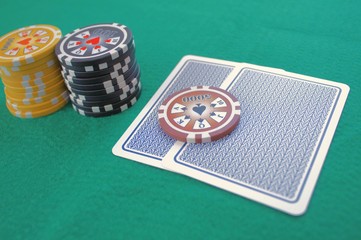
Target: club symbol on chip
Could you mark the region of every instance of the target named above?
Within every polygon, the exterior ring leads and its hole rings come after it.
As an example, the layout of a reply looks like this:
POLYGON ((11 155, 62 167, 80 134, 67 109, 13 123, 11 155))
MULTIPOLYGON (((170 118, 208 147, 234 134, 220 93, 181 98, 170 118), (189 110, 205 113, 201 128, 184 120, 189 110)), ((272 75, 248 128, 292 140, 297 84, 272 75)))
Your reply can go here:
POLYGON ((237 99, 228 92, 220 88, 204 86, 198 86, 185 89, 174 93, 167 97, 159 108, 158 113, 158 118, 161 128, 170 136, 180 141, 192 143, 203 143, 217 140, 231 133, 238 124, 240 119, 240 105, 237 99))

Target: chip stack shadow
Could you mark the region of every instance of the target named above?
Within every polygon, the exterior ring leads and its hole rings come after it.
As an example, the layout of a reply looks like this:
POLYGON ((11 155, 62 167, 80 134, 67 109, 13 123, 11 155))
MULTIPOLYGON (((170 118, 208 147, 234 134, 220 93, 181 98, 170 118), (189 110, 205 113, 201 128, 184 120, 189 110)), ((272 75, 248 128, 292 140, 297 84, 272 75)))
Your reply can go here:
POLYGON ((140 72, 140 68, 136 60, 135 51, 135 45, 132 32, 129 28, 124 25, 116 23, 107 23, 87 26, 73 31, 61 39, 57 45, 55 51, 62 68, 61 72, 67 87, 70 92, 70 98, 75 111, 84 116, 99 117, 107 116, 122 112, 134 105, 139 98, 141 93, 140 72))

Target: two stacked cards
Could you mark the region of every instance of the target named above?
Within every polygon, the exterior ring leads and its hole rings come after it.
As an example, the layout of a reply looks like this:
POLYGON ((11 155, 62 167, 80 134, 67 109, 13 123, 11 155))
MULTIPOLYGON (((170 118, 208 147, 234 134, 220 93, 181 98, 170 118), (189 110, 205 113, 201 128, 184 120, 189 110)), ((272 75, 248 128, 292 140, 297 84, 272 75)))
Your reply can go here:
POLYGON ((350 88, 344 84, 291 73, 277 69, 194 56, 185 56, 179 63, 112 149, 115 155, 156 167, 180 173, 293 215, 300 215, 305 212, 327 153, 350 88), (237 98, 241 107, 241 116, 239 124, 233 132, 224 138, 210 143, 196 144, 177 141, 165 134, 159 126, 157 113, 159 107, 165 98, 174 92, 192 86, 214 86, 227 90, 237 98))

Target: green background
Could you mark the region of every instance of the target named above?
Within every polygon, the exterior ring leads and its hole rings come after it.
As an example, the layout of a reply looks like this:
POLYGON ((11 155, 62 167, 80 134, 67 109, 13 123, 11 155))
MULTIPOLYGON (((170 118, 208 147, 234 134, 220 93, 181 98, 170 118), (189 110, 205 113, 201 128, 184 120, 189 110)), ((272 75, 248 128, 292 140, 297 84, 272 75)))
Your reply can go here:
POLYGON ((0 35, 21 27, 36 24, 51 24, 59 27, 64 34, 84 25, 107 22, 118 22, 129 26, 133 31, 137 45, 137 57, 142 69, 143 94, 138 103, 124 113, 109 117, 96 119, 79 116, 69 105, 53 115, 38 119, 17 119, 6 110, 4 93, 0 92, 0 151, 0 239, 281 239, 361 239, 361 179, 360 138, 361 16, 361 2, 344 0, 334 1, 307 0, 301 1, 222 0, 194 1, 140 1, 136 0, 118 1, 24 1, 14 0, 1 2, 0 35), (162 83, 180 59, 186 54, 190 54, 267 66, 348 84, 351 90, 308 209, 304 216, 294 217, 246 199, 186 177, 113 156, 111 152, 112 147, 162 83))

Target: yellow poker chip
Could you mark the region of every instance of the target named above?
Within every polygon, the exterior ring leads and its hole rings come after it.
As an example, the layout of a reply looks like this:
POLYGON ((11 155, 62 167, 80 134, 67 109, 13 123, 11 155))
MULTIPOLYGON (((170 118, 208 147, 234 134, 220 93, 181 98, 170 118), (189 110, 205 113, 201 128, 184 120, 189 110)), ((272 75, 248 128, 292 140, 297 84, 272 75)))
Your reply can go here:
POLYGON ((65 92, 62 93, 48 100, 43 102, 30 105, 28 105, 21 103, 17 103, 13 102, 9 99, 7 99, 7 102, 9 106, 13 109, 17 111, 38 111, 49 108, 65 100, 67 100, 69 99, 69 95, 65 92))
POLYGON ((22 79, 25 77, 31 76, 31 77, 35 78, 40 75, 44 75, 48 74, 53 71, 57 69, 60 69, 60 66, 58 62, 54 60, 50 66, 37 66, 37 67, 22 71, 16 72, 14 72, 2 66, 1 68, 0 66, 2 73, 2 78, 22 79))
POLYGON ((5 35, 0 38, 0 65, 5 66, 14 67, 18 67, 24 65, 30 64, 35 62, 54 52, 56 44, 58 43, 61 37, 61 31, 57 27, 50 25, 34 25, 15 30, 5 35))
POLYGON ((7 102, 6 105, 10 113, 15 116, 21 118, 36 118, 46 116, 51 114, 59 110, 65 106, 68 102, 67 98, 65 101, 65 99, 50 107, 46 108, 36 111, 24 111, 14 110, 11 105, 10 106, 7 102))
POLYGON ((11 91, 5 87, 5 89, 4 90, 6 95, 11 97, 19 99, 30 98, 42 97, 52 93, 61 89, 66 89, 66 87, 63 81, 59 81, 54 85, 50 86, 49 88, 34 92, 17 92, 11 91))
MULTIPOLYGON (((24 83, 32 81, 36 81, 38 79, 42 79, 47 76, 55 72, 55 71, 58 72, 60 71, 59 68, 52 68, 54 69, 49 69, 49 71, 41 71, 34 73, 27 74, 25 75, 19 76, 19 78, 10 78, 2 77, 3 82, 6 82, 9 83, 9 81, 11 86, 11 82, 15 82, 24 83)), ((48 79, 47 77, 46 79, 48 79)))
POLYGON ((37 104, 48 101, 49 100, 60 95, 69 95, 69 93, 67 89, 59 89, 42 97, 28 98, 15 98, 11 96, 7 95, 6 94, 6 99, 11 101, 13 103, 23 105, 32 105, 37 104))
POLYGON ((52 52, 51 54, 47 56, 42 59, 30 64, 19 66, 17 67, 1 66, 0 67, 1 72, 3 72, 3 75, 8 72, 15 74, 18 72, 28 71, 35 68, 46 68, 50 67, 54 65, 60 65, 58 64, 58 60, 56 57, 52 52))
POLYGON ((30 87, 34 87, 40 85, 49 83, 53 81, 53 79, 58 78, 59 76, 59 69, 57 69, 45 75, 41 75, 34 79, 29 76, 22 79, 6 78, 3 77, 2 80, 4 84, 4 85, 9 86, 15 88, 30 87))
POLYGON ((33 86, 23 87, 14 87, 9 85, 8 86, 6 82, 3 82, 7 90, 11 92, 20 93, 34 93, 39 92, 45 90, 51 89, 54 85, 60 82, 64 82, 64 81, 61 75, 56 77, 55 77, 49 81, 44 83, 40 79, 37 83, 36 81, 37 84, 33 86))

